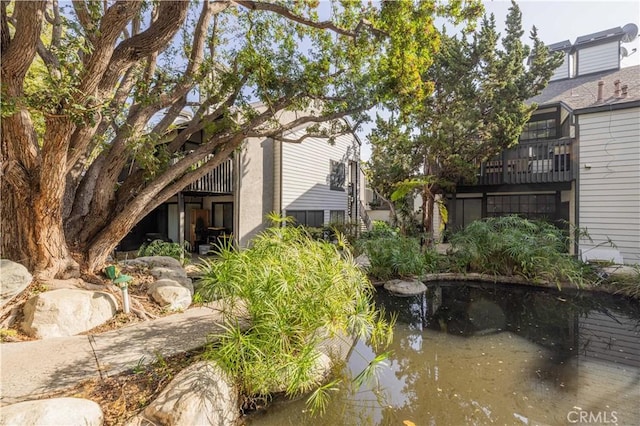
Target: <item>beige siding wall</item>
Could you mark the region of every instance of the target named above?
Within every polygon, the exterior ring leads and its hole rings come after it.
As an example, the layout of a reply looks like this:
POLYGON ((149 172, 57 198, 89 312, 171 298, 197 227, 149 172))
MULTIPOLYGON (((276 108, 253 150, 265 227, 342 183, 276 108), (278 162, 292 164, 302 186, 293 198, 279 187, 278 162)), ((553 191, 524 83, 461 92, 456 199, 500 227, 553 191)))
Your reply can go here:
POLYGON ((580 49, 577 54, 577 71, 578 75, 584 75, 604 70, 615 69, 619 67, 619 42, 608 43, 580 49))
POLYGON ((551 76, 550 81, 552 81, 569 77, 569 55, 566 53, 564 53, 564 58, 563 62, 561 66, 555 70, 554 74, 551 76))
MULTIPOLYGON (((346 219, 348 204, 347 185, 349 181, 349 160, 357 161, 359 157, 359 144, 353 136, 348 134, 338 137, 335 144, 331 145, 326 139, 318 138, 307 138, 301 143, 282 143, 282 191, 281 198, 283 211, 292 210, 324 210, 324 224, 329 222, 330 210, 344 210, 346 219), (345 184, 344 191, 330 190, 331 160, 345 163, 345 184)), ((284 136, 293 139, 302 136, 306 132, 302 129, 284 136)))
POLYGON ((640 263, 640 107, 621 110, 578 115, 580 160, 579 179, 579 226, 587 229, 594 243, 584 240, 580 241, 580 248, 582 252, 604 243, 610 238, 616 245, 626 263, 640 263))

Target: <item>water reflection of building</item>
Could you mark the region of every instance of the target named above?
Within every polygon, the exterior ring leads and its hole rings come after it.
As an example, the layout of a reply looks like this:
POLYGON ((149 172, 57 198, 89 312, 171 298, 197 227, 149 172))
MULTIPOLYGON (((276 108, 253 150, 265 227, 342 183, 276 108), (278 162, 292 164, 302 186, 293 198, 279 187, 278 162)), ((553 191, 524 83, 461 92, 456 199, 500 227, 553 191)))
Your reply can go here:
POLYGON ((413 297, 384 299, 384 303, 389 311, 397 312, 401 321, 421 330, 426 328, 461 336, 475 336, 506 331, 516 334, 553 352, 555 361, 563 362, 573 358, 605 361, 633 367, 640 367, 640 307, 636 303, 601 295, 589 295, 578 293, 560 292, 550 289, 531 287, 515 287, 474 284, 467 285, 445 284, 431 286, 426 294, 413 297))

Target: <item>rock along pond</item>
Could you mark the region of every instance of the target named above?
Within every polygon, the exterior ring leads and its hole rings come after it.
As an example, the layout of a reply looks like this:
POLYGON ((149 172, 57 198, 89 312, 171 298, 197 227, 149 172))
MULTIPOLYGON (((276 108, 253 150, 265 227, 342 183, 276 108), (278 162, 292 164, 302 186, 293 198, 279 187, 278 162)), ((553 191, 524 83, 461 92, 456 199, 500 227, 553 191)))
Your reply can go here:
MULTIPOLYGON (((521 425, 607 424, 637 425, 640 418, 640 302, 599 293, 473 283, 441 283, 429 286, 427 293, 410 297, 396 297, 379 288, 376 301, 388 314, 396 313, 398 317, 389 359, 378 371, 378 380, 356 389, 342 389, 334 393, 324 416, 313 416, 306 410, 304 398, 294 401, 277 401, 266 410, 249 416, 246 420, 249 425, 400 425, 404 424, 449 426, 494 424, 521 425)), ((344 374, 357 375, 375 355, 363 341, 353 347, 344 374)))

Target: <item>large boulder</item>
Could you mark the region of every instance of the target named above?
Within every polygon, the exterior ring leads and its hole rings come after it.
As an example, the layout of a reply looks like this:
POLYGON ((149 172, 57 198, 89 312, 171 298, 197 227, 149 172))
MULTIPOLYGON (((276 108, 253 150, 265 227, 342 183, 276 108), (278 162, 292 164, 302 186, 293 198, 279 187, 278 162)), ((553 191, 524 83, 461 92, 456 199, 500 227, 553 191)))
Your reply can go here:
POLYGON ((0 262, 0 307, 4 306, 7 303, 14 297, 25 289, 32 282, 32 276, 24 266, 18 263, 4 259, 3 258, 0 262))
POLYGON ((169 279, 177 282, 181 285, 189 289, 193 295, 194 290, 192 280, 187 275, 186 271, 182 267, 178 268, 159 267, 155 267, 150 270, 150 274, 155 278, 159 280, 162 279, 169 279))
POLYGON ((33 297, 26 302, 23 309, 24 319, 22 323, 22 329, 30 336, 44 339, 49 338, 75 335, 89 330, 108 321, 116 314, 118 307, 117 301, 113 295, 105 292, 91 291, 76 289, 60 289, 52 291, 41 293, 33 297))
POLYGON ((144 417, 153 423, 167 426, 188 425, 231 425, 236 423, 239 417, 239 404, 237 391, 224 372, 214 363, 203 361, 194 364, 183 370, 173 379, 161 393, 144 411, 144 417))
POLYGON ((405 296, 409 296, 424 293, 427 289, 425 285, 422 282, 415 280, 408 281, 396 279, 388 281, 384 284, 384 288, 388 291, 397 295, 405 296))
POLYGON ((131 266, 139 266, 146 267, 150 269, 157 267, 162 267, 178 269, 176 268, 182 268, 182 266, 178 260, 174 258, 167 256, 146 256, 144 257, 139 257, 134 259, 121 261, 120 263, 124 265, 131 266))
POLYGON ((56 398, 52 399, 48 399, 23 402, 2 407, 0 411, 0 424, 8 426, 35 426, 46 425, 87 426, 102 426, 104 418, 103 413, 98 404, 90 400, 77 398, 56 398))
POLYGON ((156 281, 149 286, 148 293, 158 304, 171 310, 184 310, 188 308, 192 301, 192 292, 187 288, 176 281, 171 279, 161 279, 156 281))

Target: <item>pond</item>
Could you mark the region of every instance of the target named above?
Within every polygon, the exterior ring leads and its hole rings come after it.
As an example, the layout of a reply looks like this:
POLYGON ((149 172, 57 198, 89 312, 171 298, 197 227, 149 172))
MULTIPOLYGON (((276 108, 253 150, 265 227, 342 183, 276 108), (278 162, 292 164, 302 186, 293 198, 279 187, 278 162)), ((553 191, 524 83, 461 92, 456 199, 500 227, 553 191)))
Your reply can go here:
MULTIPOLYGON (((406 421, 419 425, 451 425, 518 424, 526 425, 595 424, 636 425, 640 419, 640 303, 623 298, 597 293, 472 283, 441 283, 430 287, 425 294, 412 297, 396 297, 379 288, 376 302, 388 312, 398 314, 390 357, 378 373, 378 383, 370 383, 358 389, 342 389, 334 394, 324 416, 313 416, 307 412, 304 400, 275 402, 268 409, 245 418, 249 425, 401 425, 406 421)), ((364 342, 358 342, 352 350, 345 374, 358 374, 374 356, 373 351, 364 342)))

